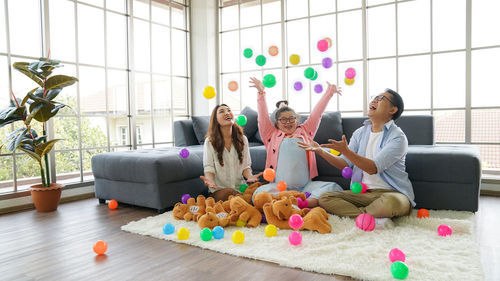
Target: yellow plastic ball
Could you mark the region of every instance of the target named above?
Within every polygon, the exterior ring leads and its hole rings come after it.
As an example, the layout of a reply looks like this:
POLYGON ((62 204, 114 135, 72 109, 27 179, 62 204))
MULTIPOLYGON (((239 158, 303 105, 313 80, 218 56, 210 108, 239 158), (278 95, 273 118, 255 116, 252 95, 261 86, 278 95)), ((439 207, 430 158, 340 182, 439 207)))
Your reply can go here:
POLYGON ((294 65, 296 65, 300 63, 300 56, 296 54, 292 54, 289 59, 291 64, 294 65))
POLYGON ((189 230, 186 228, 183 227, 178 230, 177 235, 179 240, 187 240, 189 237, 189 230))
POLYGON ((334 155, 339 156, 340 154, 340 152, 333 149, 330 149, 330 153, 334 155))
POLYGON ((245 234, 241 231, 237 230, 232 234, 232 238, 233 242, 237 244, 241 244, 243 243, 245 238, 245 234))
POLYGON ((236 223, 236 226, 241 227, 247 226, 246 225, 247 223, 246 222, 239 219, 238 219, 236 223))
POLYGON ((355 81, 353 77, 353 79, 348 79, 347 76, 344 80, 345 84, 348 85, 352 85, 354 82, 355 81))
POLYGON ((214 88, 210 86, 208 86, 204 88, 203 94, 205 98, 210 99, 214 98, 216 94, 214 88))
POLYGON ((271 237, 275 236, 277 233, 277 227, 275 226, 276 225, 270 224, 265 227, 265 232, 266 236, 271 237))

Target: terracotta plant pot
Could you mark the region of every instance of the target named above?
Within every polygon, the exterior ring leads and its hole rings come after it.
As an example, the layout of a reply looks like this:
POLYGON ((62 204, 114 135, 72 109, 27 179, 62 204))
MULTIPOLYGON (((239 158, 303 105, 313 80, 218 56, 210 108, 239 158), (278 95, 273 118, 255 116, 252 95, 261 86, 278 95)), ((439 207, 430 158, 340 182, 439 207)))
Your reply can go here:
POLYGON ((32 199, 36 208, 40 212, 47 212, 54 211, 57 209, 61 195, 63 185, 56 183, 52 183, 50 187, 42 187, 41 184, 30 186, 32 199))

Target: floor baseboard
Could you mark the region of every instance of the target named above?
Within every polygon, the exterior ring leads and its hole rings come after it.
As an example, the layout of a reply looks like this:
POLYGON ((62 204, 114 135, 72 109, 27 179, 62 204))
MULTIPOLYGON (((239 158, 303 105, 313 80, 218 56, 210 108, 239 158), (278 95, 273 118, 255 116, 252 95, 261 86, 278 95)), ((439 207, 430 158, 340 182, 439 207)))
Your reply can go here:
MULTIPOLYGON (((30 204, 26 204, 15 206, 0 209, 0 215, 10 213, 27 210, 34 209, 35 209, 35 207, 33 203, 28 203, 30 204)), ((61 198, 59 204, 76 201, 95 197, 95 193, 91 191, 91 193, 80 194, 61 198)))

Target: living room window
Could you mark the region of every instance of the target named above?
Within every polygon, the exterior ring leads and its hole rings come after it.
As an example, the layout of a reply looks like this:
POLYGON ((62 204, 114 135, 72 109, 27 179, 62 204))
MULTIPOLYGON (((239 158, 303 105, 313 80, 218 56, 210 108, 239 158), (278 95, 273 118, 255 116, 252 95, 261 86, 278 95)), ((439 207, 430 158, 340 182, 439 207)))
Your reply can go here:
MULTIPOLYGON (((50 53, 50 58, 59 60, 65 65, 56 72, 80 78, 79 83, 65 89, 58 98, 75 109, 65 108, 48 124, 53 138, 64 138, 56 146, 51 160, 55 161, 57 181, 68 184, 84 182, 93 180, 90 162, 92 156, 102 152, 173 145, 173 120, 188 117, 190 113, 186 108, 190 95, 189 89, 190 75, 188 66, 189 2, 178 0, 31 0, 23 1, 5 0, 0 5, 0 103, 3 108, 10 101, 9 89, 13 90, 17 97, 23 97, 32 85, 31 81, 10 67, 14 62, 35 60, 50 53)), ((23 153, 9 153, 5 149, 0 152, 0 194, 23 191, 37 179, 38 171, 23 153)), ((0 129, 0 139, 4 139, 6 135, 16 127, 8 125, 0 129)))
POLYGON ((288 99, 291 107, 302 113, 309 113, 320 97, 314 90, 319 82, 325 89, 327 80, 341 86, 344 91, 343 96, 330 101, 327 110, 339 110, 344 117, 366 115, 370 97, 390 88, 400 93, 405 101, 405 114, 432 114, 435 119, 435 139, 437 144, 473 144, 480 147, 484 174, 500 174, 500 94, 495 82, 500 76, 500 68, 494 66, 500 64, 500 35, 491 32, 491 27, 500 25, 498 14, 500 2, 493 0, 479 2, 470 0, 417 0, 413 1, 367 0, 346 1, 286 0, 219 0, 220 81, 221 102, 227 103, 236 111, 248 105, 256 109, 256 91, 248 86, 249 76, 261 77, 270 73, 276 77, 277 85, 268 90, 267 101, 271 112, 277 100, 288 99), (357 71, 353 85, 345 85, 345 70, 350 67, 357 71), (304 78, 304 69, 312 67, 319 72, 317 80, 313 81, 304 78), (317 42, 328 37, 334 43, 324 52, 318 51, 317 42), (326 57, 332 58, 333 65, 327 69, 322 66, 322 59, 326 57), (256 64, 256 55, 264 55, 267 60, 262 67, 256 64), (300 64, 292 64, 289 57, 293 54, 300 55, 300 64), (242 54, 247 47, 253 50, 253 57, 247 58, 242 54), (280 52, 273 57, 269 52, 270 46, 276 46, 280 52), (238 89, 234 91, 229 86, 232 81, 238 83, 238 89), (294 89, 295 82, 301 82, 303 86, 301 90, 294 89))

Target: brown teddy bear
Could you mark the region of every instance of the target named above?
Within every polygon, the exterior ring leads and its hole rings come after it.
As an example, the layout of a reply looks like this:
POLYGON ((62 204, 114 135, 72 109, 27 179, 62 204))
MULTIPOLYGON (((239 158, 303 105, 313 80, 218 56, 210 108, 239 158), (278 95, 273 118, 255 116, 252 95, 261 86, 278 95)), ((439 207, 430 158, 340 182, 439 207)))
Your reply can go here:
MULTIPOLYGON (((260 182, 256 182, 248 186, 245 191, 241 195, 245 201, 250 204, 251 204, 252 198, 252 196, 255 191, 259 187, 264 184, 260 182)), ((236 195, 239 196, 241 196, 240 195, 236 195)))
POLYGON ((282 229, 290 229, 288 222, 289 217, 295 214, 302 216, 306 215, 310 211, 307 209, 297 209, 293 206, 293 202, 298 200, 294 197, 284 197, 279 200, 272 199, 274 200, 272 202, 268 202, 264 204, 263 209, 268 224, 272 224, 282 229))
POLYGON ((199 195, 196 200, 196 202, 194 198, 190 198, 187 200, 187 204, 189 212, 187 212, 184 216, 184 220, 188 221, 192 220, 196 222, 201 215, 205 214, 206 205, 205 204, 205 198, 203 195, 199 195))
POLYGON ((185 204, 179 202, 174 205, 173 212, 173 217, 178 220, 183 220, 186 213, 190 211, 188 211, 188 206, 185 204))
POLYGON ((214 227, 218 225, 224 227, 229 224, 229 215, 224 209, 222 205, 222 201, 215 202, 214 198, 209 197, 205 200, 206 206, 206 213, 198 218, 198 225, 202 228, 208 227, 212 229, 214 227))
POLYGON ((231 210, 230 215, 230 219, 231 223, 235 223, 239 219, 247 223, 247 227, 257 227, 260 223, 262 219, 262 215, 256 208, 252 206, 248 203, 241 197, 237 196, 238 197, 233 197, 230 201, 230 206, 231 210))
POLYGON ((292 200, 292 204, 296 206, 298 205, 297 199, 296 197, 302 198, 306 198, 305 194, 295 191, 283 191, 285 192, 281 192, 276 196, 268 192, 262 192, 254 195, 253 198, 253 203, 256 208, 260 211, 261 211, 262 213, 264 204, 268 203, 272 203, 273 200, 279 200, 286 197, 290 198, 292 200))
POLYGON ((330 233, 332 229, 331 225, 328 221, 328 215, 326 211, 322 208, 320 207, 316 207, 311 210, 303 217, 304 223, 303 228, 306 229, 311 230, 315 230, 322 234, 330 233))

